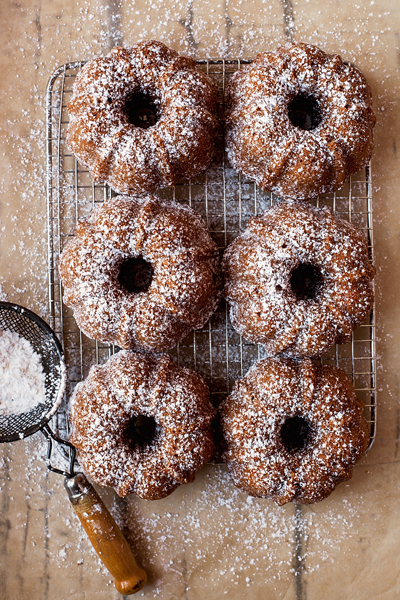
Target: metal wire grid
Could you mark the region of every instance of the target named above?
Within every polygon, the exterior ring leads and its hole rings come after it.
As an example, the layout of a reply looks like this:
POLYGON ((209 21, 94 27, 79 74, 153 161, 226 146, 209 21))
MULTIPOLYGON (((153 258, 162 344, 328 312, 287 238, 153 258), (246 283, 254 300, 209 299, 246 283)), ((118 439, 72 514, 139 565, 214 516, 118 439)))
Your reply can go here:
MULTIPOLYGON (((51 325, 62 341, 68 369, 67 397, 77 383, 85 378, 91 365, 105 362, 116 350, 113 346, 88 339, 77 327, 71 310, 62 303, 62 288, 58 273, 59 256, 65 244, 74 233, 77 222, 87 217, 95 206, 114 194, 108 186, 94 183, 88 171, 77 163, 64 142, 68 120, 66 107, 71 96, 73 81, 84 62, 74 62, 62 66, 55 71, 49 81, 46 100, 48 245, 49 267, 49 296, 51 325)), ((256 185, 231 169, 226 161, 222 136, 217 142, 214 161, 205 173, 189 181, 181 181, 175 187, 158 191, 160 197, 188 204, 200 213, 206 222, 211 235, 222 251, 246 226, 251 217, 262 213, 277 201, 274 196, 258 189, 256 185)), ((198 371, 210 387, 212 401, 216 406, 229 394, 236 379, 242 377, 254 362, 265 355, 262 347, 247 342, 234 331, 230 323, 227 304, 223 302, 204 328, 188 335, 171 353, 178 363, 198 371)), ((340 366, 351 378, 357 394, 364 401, 366 417, 370 426, 370 449, 376 436, 376 363, 374 314, 353 333, 350 343, 334 347, 321 362, 340 366)), ((353 223, 363 230, 368 240, 370 254, 373 261, 373 232, 371 170, 369 165, 348 180, 339 192, 320 197, 314 204, 318 206, 328 205, 336 215, 353 223)), ((215 80, 221 92, 221 105, 225 84, 230 76, 247 61, 206 60, 197 62, 199 66, 215 80)), ((59 432, 67 432, 66 409, 65 404, 58 413, 56 426, 59 432)))

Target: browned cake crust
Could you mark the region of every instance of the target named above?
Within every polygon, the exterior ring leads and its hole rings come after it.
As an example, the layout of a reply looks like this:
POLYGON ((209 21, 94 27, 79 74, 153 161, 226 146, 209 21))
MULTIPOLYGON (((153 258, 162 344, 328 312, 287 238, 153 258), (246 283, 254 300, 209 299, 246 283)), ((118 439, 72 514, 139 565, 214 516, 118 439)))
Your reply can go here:
POLYGON ((181 484, 192 482, 196 472, 213 456, 214 448, 211 425, 215 412, 209 401, 209 390, 200 376, 186 368, 178 367, 168 355, 158 357, 143 353, 121 351, 102 366, 93 366, 86 380, 77 385, 70 401, 69 421, 72 429, 70 440, 79 451, 79 462, 86 473, 97 483, 113 487, 121 497, 133 492, 143 498, 151 500, 166 497, 181 484))
POLYGON ((366 165, 371 157, 373 145, 373 128, 376 120, 372 108, 371 91, 362 73, 353 65, 345 64, 338 55, 328 55, 316 47, 302 43, 288 43, 275 51, 262 53, 257 56, 251 65, 246 66, 232 76, 226 88, 226 148, 229 160, 233 167, 247 177, 254 180, 263 189, 269 190, 284 198, 297 199, 309 198, 341 188, 346 178, 366 165))
POLYGON ((97 58, 87 63, 79 73, 74 85, 72 98, 68 105, 70 120, 67 132, 67 144, 71 151, 82 164, 88 168, 96 181, 108 183, 113 189, 121 193, 149 193, 161 187, 174 185, 179 179, 192 177, 203 171, 211 163, 216 129, 217 89, 211 78, 197 69, 193 59, 180 56, 158 41, 138 42, 130 48, 114 48, 109 55, 97 58))
POLYGON ((339 483, 351 478, 354 464, 363 456, 368 446, 369 436, 368 426, 363 414, 363 404, 356 396, 350 381, 342 370, 332 366, 315 365, 308 359, 301 360, 268 358, 256 363, 242 380, 236 382, 233 392, 221 405, 221 426, 225 447, 223 455, 234 483, 241 489, 253 496, 269 498, 281 505, 291 501, 298 503, 314 503, 327 497, 339 483))
POLYGON ((230 313, 232 323, 236 330, 249 340, 263 345, 271 356, 282 353, 289 356, 316 357, 327 353, 334 343, 344 343, 350 340, 352 331, 361 324, 370 312, 373 305, 372 279, 376 271, 370 262, 367 244, 363 234, 358 228, 339 218, 335 218, 328 208, 316 208, 304 203, 292 202, 281 202, 265 212, 262 216, 251 219, 246 230, 234 240, 225 252, 222 265, 225 278, 224 294, 231 306, 230 313))
POLYGON ((115 344, 124 349, 142 348, 160 353, 174 346, 190 331, 202 327, 217 308, 221 294, 221 282, 218 248, 211 238, 201 217, 190 207, 148 196, 140 198, 117 196, 97 207, 86 221, 77 226, 76 235, 67 244, 60 258, 60 274, 63 284, 63 301, 74 310, 74 316, 81 330, 90 338, 115 344))

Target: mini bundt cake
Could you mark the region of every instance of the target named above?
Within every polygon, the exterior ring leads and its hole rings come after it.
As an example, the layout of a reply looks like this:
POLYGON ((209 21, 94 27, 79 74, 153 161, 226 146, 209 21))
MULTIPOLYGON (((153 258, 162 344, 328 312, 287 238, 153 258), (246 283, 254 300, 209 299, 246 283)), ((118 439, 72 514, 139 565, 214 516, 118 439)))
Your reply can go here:
POLYGON ((70 399, 69 421, 71 426, 70 442, 78 449, 80 466, 96 483, 113 487, 121 497, 133 492, 145 499, 158 499, 167 496, 181 484, 192 482, 196 473, 213 455, 214 447, 211 425, 215 412, 209 401, 209 391, 201 377, 189 369, 178 367, 168 355, 158 356, 122 351, 109 359, 103 366, 92 366, 87 379, 77 385, 70 399))
POLYGON ((243 379, 236 382, 233 392, 221 405, 221 428, 225 446, 223 456, 234 483, 241 489, 252 496, 270 498, 280 505, 292 501, 296 503, 315 503, 327 497, 339 483, 351 478, 354 464, 365 454, 369 440, 368 425, 363 415, 363 404, 356 396, 350 380, 342 370, 336 367, 316 365, 309 359, 302 360, 267 358, 256 363, 243 379))
POLYGON ((140 198, 117 196, 96 207, 89 218, 77 226, 76 234, 66 245, 60 259, 60 274, 63 285, 63 299, 65 304, 73 308, 76 321, 83 332, 90 338, 115 344, 124 349, 142 348, 160 353, 174 346, 190 331, 202 327, 216 309, 221 295, 221 280, 218 249, 199 214, 190 207, 149 196, 140 198))
POLYGON ((229 80, 226 91, 226 147, 229 161, 235 169, 256 182, 260 188, 271 191, 285 199, 301 199, 310 198, 342 188, 346 178, 366 165, 370 159, 373 146, 373 128, 376 120, 372 108, 371 91, 362 73, 354 66, 343 62, 339 55, 328 55, 316 47, 302 43, 288 43, 274 51, 259 54, 251 64, 236 72, 229 80))
POLYGON ((329 208, 316 208, 304 203, 292 202, 281 202, 268 210, 261 216, 252 218, 246 230, 234 240, 225 252, 222 265, 225 278, 224 295, 231 305, 230 314, 233 327, 249 341, 262 344, 270 355, 283 354, 298 357, 316 357, 327 353, 334 343, 344 343, 350 340, 352 331, 359 326, 371 311, 373 304, 373 289, 372 280, 375 270, 370 261, 367 243, 361 230, 341 219, 335 218, 329 208))
POLYGON ((108 183, 113 189, 121 193, 150 193, 161 187, 174 185, 178 180, 195 176, 207 168, 212 159, 215 133, 217 128, 217 89, 211 78, 196 68, 194 60, 181 56, 158 41, 144 41, 127 48, 115 47, 108 56, 96 58, 87 63, 79 73, 74 84, 72 98, 67 107, 70 119, 67 132, 67 144, 74 156, 89 170, 96 181, 108 183))

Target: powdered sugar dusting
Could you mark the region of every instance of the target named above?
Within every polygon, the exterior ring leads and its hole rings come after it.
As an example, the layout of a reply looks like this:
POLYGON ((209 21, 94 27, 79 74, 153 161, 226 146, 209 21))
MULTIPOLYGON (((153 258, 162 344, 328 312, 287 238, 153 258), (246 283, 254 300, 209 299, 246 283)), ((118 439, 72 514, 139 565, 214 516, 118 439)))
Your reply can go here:
POLYGON ((328 365, 316 366, 308 359, 301 361, 267 358, 255 364, 244 378, 238 381, 231 395, 221 406, 221 424, 223 437, 226 447, 223 454, 234 482, 242 489, 255 496, 273 498, 279 505, 292 501, 300 503, 311 503, 321 500, 330 494, 338 483, 351 477, 353 465, 364 455, 369 439, 368 427, 363 415, 363 404, 356 396, 350 382, 342 370, 328 365), (303 432, 291 433, 291 438, 284 439, 283 428, 288 420, 299 419, 303 424, 303 432))
POLYGON ((231 319, 233 326, 249 340, 264 345, 269 354, 285 353, 290 356, 319 356, 326 353, 335 342, 342 343, 349 340, 352 331, 361 324, 371 310, 373 303, 372 279, 375 271, 369 260, 367 244, 360 230, 343 220, 334 217, 328 208, 317 208, 301 203, 282 203, 266 211, 262 216, 253 218, 244 232, 234 240, 225 252, 223 262, 225 281, 224 295, 231 304, 231 319), (311 298, 297 298, 292 288, 291 278, 294 270, 302 265, 312 265, 318 269, 321 282, 311 298))
POLYGON ((214 82, 206 75, 197 69, 194 60, 180 56, 160 42, 153 41, 139 43, 128 49, 116 47, 108 56, 95 59, 84 66, 75 81, 73 97, 68 106, 70 121, 67 133, 67 142, 74 155, 88 168, 97 182, 106 182, 115 190, 122 193, 148 193, 162 187, 174 185, 179 179, 192 177, 203 171, 211 162, 217 125, 216 120, 217 91, 214 82), (147 128, 133 125, 129 120, 126 105, 136 94, 152 102, 156 116, 156 123, 147 128))
POLYGON ((72 426, 71 442, 79 449, 80 464, 97 483, 114 487, 121 496, 134 492, 143 498, 154 499, 165 497, 181 484, 193 481, 195 473, 213 455, 214 447, 210 425, 215 413, 209 402, 209 391, 200 376, 189 370, 177 367, 168 355, 159 357, 122 351, 110 359, 104 366, 93 366, 87 379, 76 387, 71 399, 70 422, 72 426), (136 439, 130 428, 132 420, 140 416, 154 419, 155 427, 154 438, 142 446, 136 439))
POLYGON ((45 403, 45 377, 39 355, 34 350, 28 340, 20 336, 15 332, 0 330, 0 414, 5 415, 19 414, 27 412, 40 403, 45 403))
POLYGON ((91 338, 114 343, 125 349, 143 348, 159 352, 172 347, 193 328, 198 328, 205 324, 218 305, 220 297, 220 279, 218 250, 199 215, 189 207, 151 197, 136 198, 123 196, 111 199, 95 210, 87 221, 79 225, 75 236, 64 249, 60 262, 60 271, 64 286, 64 302, 74 308, 76 320, 83 331, 91 338), (121 264, 131 257, 142 257, 152 266, 153 276, 148 290, 136 293, 124 290, 118 280, 121 264))
POLYGON ((291 43, 281 47, 275 51, 259 54, 251 64, 235 74, 228 83, 226 94, 227 113, 226 118, 226 148, 231 164, 244 175, 256 181, 260 188, 272 191, 281 197, 295 199, 306 199, 341 188, 346 178, 366 165, 370 159, 373 145, 372 132, 375 121, 372 105, 371 91, 364 77, 358 69, 342 62, 339 55, 327 55, 316 47, 300 43, 291 43), (291 101, 299 97, 312 99, 318 107, 318 124, 305 130, 293 124, 288 113, 288 107, 291 101))

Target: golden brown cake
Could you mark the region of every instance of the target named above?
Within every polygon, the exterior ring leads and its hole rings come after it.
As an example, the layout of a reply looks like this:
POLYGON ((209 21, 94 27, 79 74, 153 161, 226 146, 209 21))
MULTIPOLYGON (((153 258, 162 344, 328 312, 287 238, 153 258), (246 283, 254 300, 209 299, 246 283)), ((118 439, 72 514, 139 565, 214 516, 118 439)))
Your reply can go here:
POLYGON ((252 63, 234 74, 229 81, 226 90, 226 149, 230 163, 234 168, 245 176, 256 181, 260 188, 271 191, 284 198, 297 199, 311 198, 341 188, 346 178, 366 165, 370 159, 373 146, 373 128, 376 120, 372 108, 371 91, 363 75, 355 66, 342 62, 340 55, 327 55, 317 47, 302 43, 288 43, 273 52, 260 53, 252 63))
POLYGON ((192 482, 196 472, 213 456, 214 448, 211 425, 215 412, 209 401, 209 391, 201 377, 189 369, 178 367, 168 355, 158 356, 122 351, 108 360, 104 365, 92 367, 86 380, 77 385, 70 400, 69 420, 71 428, 70 442, 78 449, 80 466, 96 483, 113 487, 121 497, 133 492, 143 498, 153 500, 167 496, 181 484, 192 482))
POLYGON ((66 244, 60 259, 60 274, 64 288, 63 297, 64 303, 73 308, 76 321, 83 332, 90 338, 115 344, 124 349, 142 348, 160 353, 174 346, 190 331, 202 327, 216 309, 221 295, 221 281, 218 250, 199 214, 190 207, 149 196, 140 198, 117 196, 97 207, 86 221, 78 225, 75 236, 66 244))
POLYGON ((148 193, 165 186, 173 186, 179 179, 193 177, 206 169, 212 159, 216 128, 217 98, 217 89, 211 78, 196 68, 194 60, 181 56, 158 41, 142 41, 129 48, 114 48, 109 55, 96 58, 86 64, 79 73, 74 84, 72 98, 68 105, 70 121, 67 132, 67 144, 71 151, 82 164, 87 167, 96 181, 108 183, 113 189, 121 193, 148 193))
POLYGON ((245 231, 235 239, 225 252, 222 265, 225 278, 224 294, 230 304, 231 321, 235 329, 250 341, 262 344, 270 355, 283 354, 298 357, 316 357, 327 353, 334 343, 344 343, 350 340, 352 331, 361 324, 370 312, 373 305, 373 291, 372 280, 375 270, 370 261, 367 243, 361 230, 341 219, 335 218, 329 208, 315 208, 305 203, 293 202, 282 202, 267 210, 262 216, 251 219, 245 231))
POLYGON ((252 496, 270 498, 280 505, 291 501, 297 503, 315 503, 327 497, 339 483, 351 478, 354 464, 365 454, 369 440, 368 426, 363 414, 364 405, 356 396, 350 380, 342 370, 336 367, 316 365, 309 359, 302 360, 267 358, 256 363, 243 379, 236 382, 233 392, 221 405, 221 428, 225 446, 223 456, 235 485, 252 496))

